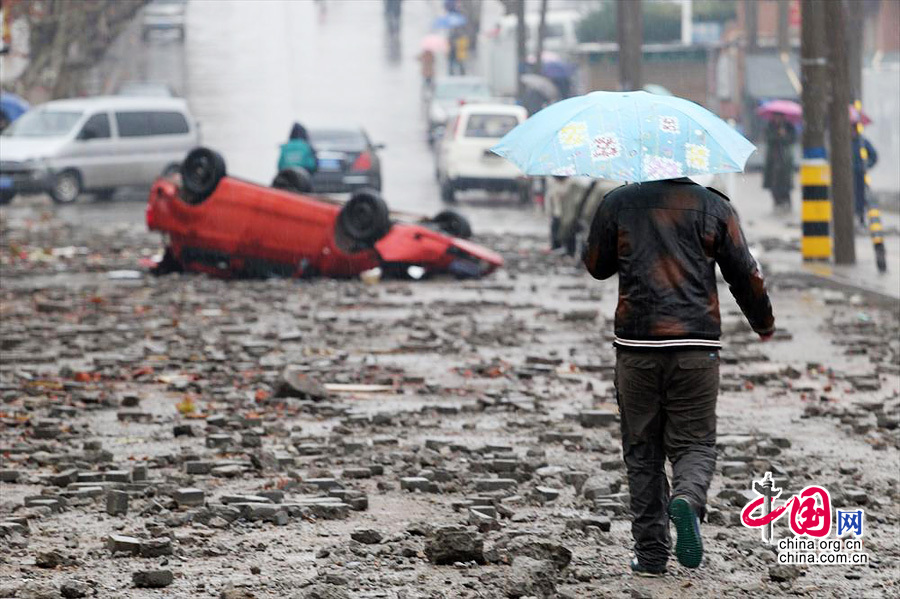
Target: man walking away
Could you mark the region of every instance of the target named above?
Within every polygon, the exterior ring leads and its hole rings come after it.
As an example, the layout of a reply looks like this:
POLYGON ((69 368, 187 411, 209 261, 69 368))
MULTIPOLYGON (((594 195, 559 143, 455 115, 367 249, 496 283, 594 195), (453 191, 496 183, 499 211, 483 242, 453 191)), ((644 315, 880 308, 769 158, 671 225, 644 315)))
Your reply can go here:
POLYGON ((623 452, 629 483, 635 556, 630 566, 636 575, 657 576, 664 574, 670 547, 668 516, 677 532, 676 556, 681 564, 692 569, 700 565, 703 551, 699 527, 716 461, 716 406, 719 378, 720 319, 715 270, 716 263, 753 330, 765 341, 775 332, 771 305, 759 267, 748 250, 736 212, 723 194, 683 178, 622 186, 610 192, 601 203, 594 218, 583 259, 588 271, 599 280, 619 274, 619 298, 615 318, 616 373, 615 382, 621 419, 623 452), (672 465, 671 497, 664 466, 667 456, 672 465))

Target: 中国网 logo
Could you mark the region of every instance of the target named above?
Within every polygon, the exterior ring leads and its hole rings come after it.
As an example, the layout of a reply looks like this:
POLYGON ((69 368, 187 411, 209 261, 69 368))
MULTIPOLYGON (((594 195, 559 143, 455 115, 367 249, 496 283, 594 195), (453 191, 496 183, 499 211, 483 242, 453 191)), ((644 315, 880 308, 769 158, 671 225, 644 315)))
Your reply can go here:
POLYGON ((759 495, 746 504, 741 512, 741 523, 748 528, 760 528, 763 543, 778 545, 778 563, 793 564, 826 564, 863 565, 868 563, 868 554, 862 553, 865 515, 863 509, 832 509, 831 496, 826 488, 815 485, 806 486, 801 492, 782 500, 783 489, 777 487, 770 471, 763 478, 752 482, 752 490, 759 495), (786 515, 792 535, 776 540, 773 524, 786 515), (827 538, 834 527, 836 538, 827 538))

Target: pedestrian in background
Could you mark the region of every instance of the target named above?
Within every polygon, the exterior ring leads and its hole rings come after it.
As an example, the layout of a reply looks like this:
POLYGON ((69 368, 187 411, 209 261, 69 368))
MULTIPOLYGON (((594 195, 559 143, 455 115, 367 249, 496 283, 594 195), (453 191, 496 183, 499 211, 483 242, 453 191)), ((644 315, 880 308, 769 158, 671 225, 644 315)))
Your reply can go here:
POLYGON ((582 259, 588 270, 597 280, 619 275, 619 297, 615 317, 616 374, 615 382, 621 421, 623 453, 629 484, 635 557, 630 565, 635 575, 658 576, 665 574, 670 545, 669 518, 677 531, 676 557, 684 567, 698 568, 703 552, 699 526, 716 461, 716 405, 719 381, 719 355, 721 327, 715 268, 716 263, 750 325, 762 340, 768 340, 775 331, 772 308, 760 270, 749 251, 735 210, 723 194, 683 178, 621 186, 606 194, 595 215, 582 259), (666 457, 672 464, 671 492, 665 469, 666 457))
POLYGON ((449 75, 465 75, 465 64, 468 59, 469 40, 467 35, 462 29, 455 29, 452 34, 450 39, 449 60, 449 75))
POLYGON ((772 119, 768 124, 765 132, 766 146, 767 144, 763 187, 770 190, 774 201, 774 207, 777 212, 790 212, 791 208, 790 195, 793 187, 794 160, 792 147, 796 140, 796 131, 794 127, 782 114, 774 113, 772 119))
POLYGON ((315 173, 317 169, 317 157, 306 130, 301 124, 295 122, 291 129, 288 142, 282 145, 278 165, 279 171, 289 168, 303 168, 311 175, 315 173))
POLYGON ((434 68, 435 60, 435 56, 433 50, 425 49, 419 54, 418 59, 420 63, 420 69, 423 82, 423 88, 427 90, 433 89, 434 68))
POLYGON ((864 228, 866 221, 866 209, 868 204, 866 194, 867 188, 866 177, 867 171, 873 167, 878 161, 878 156, 874 147, 863 135, 859 133, 856 124, 852 124, 852 150, 853 168, 854 202, 855 213, 860 223, 864 228), (862 156, 865 149, 865 158, 862 156))

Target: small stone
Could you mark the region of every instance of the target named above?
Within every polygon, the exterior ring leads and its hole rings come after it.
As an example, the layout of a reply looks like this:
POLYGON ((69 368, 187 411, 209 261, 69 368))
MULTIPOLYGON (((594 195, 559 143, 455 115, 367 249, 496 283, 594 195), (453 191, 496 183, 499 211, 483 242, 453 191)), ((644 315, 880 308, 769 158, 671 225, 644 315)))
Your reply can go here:
POLYGON ((200 475, 209 474, 214 466, 213 462, 205 461, 186 461, 184 464, 186 474, 200 475))
POLYGON ((328 393, 325 388, 303 371, 296 367, 288 366, 283 372, 276 386, 275 397, 294 397, 302 399, 321 400, 328 398, 328 393))
POLYGON ((426 541, 424 551, 429 560, 436 565, 445 565, 460 562, 474 561, 480 564, 484 564, 484 543, 482 537, 477 533, 460 526, 444 526, 435 529, 426 541))
POLYGON ((518 483, 515 479, 503 478, 483 478, 474 480, 476 491, 494 491, 499 490, 514 489, 518 483))
POLYGON ((133 555, 138 555, 140 551, 141 540, 137 538, 129 536, 113 534, 108 537, 107 544, 110 551, 115 554, 121 552, 131 553, 133 555))
POLYGON ((60 592, 65 599, 79 599, 88 596, 92 589, 87 583, 76 580, 70 580, 62 583, 60 587, 60 592))
POLYGON ((506 580, 506 595, 511 598, 534 597, 541 599, 549 599, 556 596, 555 582, 557 574, 553 563, 548 560, 538 560, 524 556, 516 556, 513 560, 506 580))
POLYGON ((16 470, 10 469, 0 469, 0 482, 10 483, 14 483, 18 480, 20 476, 20 472, 16 470))
POLYGON ((364 528, 362 529, 357 529, 350 533, 351 538, 356 541, 365 544, 377 544, 381 542, 383 538, 382 532, 372 529, 364 528))
POLYGON ((186 436, 191 437, 195 436, 194 427, 190 424, 178 424, 173 426, 173 435, 176 437, 186 436))
POLYGON ((148 558, 154 558, 173 554, 172 542, 170 538, 166 537, 160 537, 142 541, 140 548, 140 556, 148 558))
POLYGON ((401 489, 411 491, 431 492, 435 492, 437 488, 436 484, 424 477, 405 477, 400 479, 400 485, 401 489))
POLYGON ((779 564, 769 567, 769 579, 775 582, 790 582, 799 577, 801 573, 800 569, 794 565, 779 564))
POLYGON ((579 412, 579 421, 582 426, 586 428, 605 427, 613 424, 617 421, 617 417, 616 413, 610 410, 587 410, 579 412))
POLYGON ((140 588, 161 588, 166 587, 172 584, 174 580, 173 573, 169 570, 148 570, 133 573, 132 578, 134 586, 140 588))
POLYGON ((65 487, 78 481, 78 469, 72 468, 60 472, 54 475, 49 478, 50 483, 58 487, 65 487))
POLYGON ((535 488, 535 494, 541 501, 546 502, 552 501, 558 498, 560 494, 559 490, 548 487, 543 486, 539 486, 535 488))
POLYGON ((203 490, 195 488, 180 488, 175 491, 172 496, 175 502, 184 506, 199 506, 204 504, 205 498, 205 494, 203 490))
POLYGON ((127 514, 129 502, 129 495, 127 492, 115 490, 108 490, 106 497, 106 513, 113 516, 127 514))

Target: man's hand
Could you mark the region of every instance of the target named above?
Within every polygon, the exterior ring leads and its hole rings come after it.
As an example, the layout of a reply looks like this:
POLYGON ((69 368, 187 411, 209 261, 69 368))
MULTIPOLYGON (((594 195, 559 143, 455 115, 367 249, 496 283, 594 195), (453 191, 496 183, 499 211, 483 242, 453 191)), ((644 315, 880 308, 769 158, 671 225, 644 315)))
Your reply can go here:
POLYGON ((765 343, 769 341, 773 338, 774 332, 774 331, 767 334, 759 334, 760 343, 761 342, 765 343))

